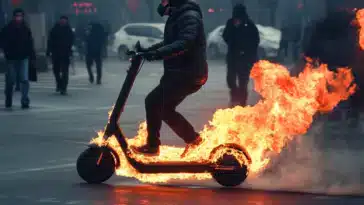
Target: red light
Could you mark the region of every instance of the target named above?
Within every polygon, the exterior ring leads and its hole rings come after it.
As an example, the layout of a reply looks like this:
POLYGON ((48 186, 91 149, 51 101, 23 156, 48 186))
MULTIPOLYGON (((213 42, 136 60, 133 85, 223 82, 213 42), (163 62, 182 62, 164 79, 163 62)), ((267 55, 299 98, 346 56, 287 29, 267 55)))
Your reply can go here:
POLYGON ((212 8, 209 8, 208 11, 210 13, 214 13, 216 11, 212 8))
POLYGON ((139 7, 140 5, 139 0, 127 0, 127 5, 130 10, 134 12, 136 12, 136 11, 139 7))
POLYGON ((11 0, 11 4, 15 6, 18 5, 20 5, 22 2, 22 0, 11 0))

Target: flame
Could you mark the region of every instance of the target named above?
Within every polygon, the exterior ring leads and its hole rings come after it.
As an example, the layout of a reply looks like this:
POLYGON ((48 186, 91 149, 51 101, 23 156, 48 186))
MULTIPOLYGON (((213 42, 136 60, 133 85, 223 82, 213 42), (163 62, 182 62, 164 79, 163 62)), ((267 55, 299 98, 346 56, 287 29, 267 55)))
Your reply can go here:
POLYGON ((356 19, 360 29, 359 30, 359 44, 362 50, 364 50, 364 9, 359 9, 361 10, 356 10, 356 19))
MULTIPOLYGON (((255 90, 263 97, 256 105, 244 107, 238 106, 231 109, 218 109, 211 120, 199 134, 204 140, 203 144, 188 154, 184 161, 193 161, 197 162, 208 160, 210 153, 215 147, 227 143, 236 143, 246 148, 252 158, 252 162, 249 168, 250 172, 249 176, 256 176, 264 170, 268 165, 272 156, 279 154, 285 146, 289 142, 296 136, 306 133, 311 124, 316 113, 331 111, 341 101, 345 100, 356 91, 353 82, 353 76, 349 68, 338 68, 337 72, 329 71, 326 65, 315 67, 308 62, 303 72, 297 77, 291 77, 286 67, 266 61, 259 61, 253 66, 250 77, 255 81, 255 90)), ((173 179, 195 179, 202 180, 211 178, 211 174, 140 174, 133 167, 129 165, 114 135, 104 142, 102 130, 97 137, 90 142, 101 145, 109 144, 119 155, 121 162, 120 168, 116 171, 117 175, 136 178, 141 181, 153 183, 166 182, 173 179)), ((184 149, 171 146, 161 146, 160 157, 149 157, 137 155, 133 156, 139 161, 145 162, 166 161, 181 161, 180 156, 184 149)), ((147 131, 145 121, 139 125, 139 129, 136 137, 128 140, 128 144, 137 146, 146 144, 147 131)))

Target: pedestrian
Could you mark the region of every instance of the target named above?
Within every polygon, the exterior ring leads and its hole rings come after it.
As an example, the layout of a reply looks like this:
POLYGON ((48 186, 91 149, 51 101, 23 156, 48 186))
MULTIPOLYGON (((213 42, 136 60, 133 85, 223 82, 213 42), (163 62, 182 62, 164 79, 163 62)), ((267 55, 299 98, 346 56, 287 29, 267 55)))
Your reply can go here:
POLYGON ((355 19, 355 13, 345 11, 337 10, 332 11, 323 19, 317 22, 313 27, 312 32, 309 36, 309 39, 304 46, 304 53, 306 57, 316 60, 321 63, 327 64, 329 69, 334 71, 336 68, 345 67, 351 68, 354 76, 354 80, 357 86, 356 92, 346 101, 339 104, 328 116, 330 119, 341 120, 344 113, 354 126, 358 126, 360 118, 360 112, 362 112, 364 103, 363 98, 364 94, 363 90, 364 86, 363 57, 363 52, 360 48, 358 42, 359 37, 358 34, 358 29, 353 23, 355 19))
POLYGON ((147 144, 139 147, 131 147, 138 154, 159 155, 160 137, 160 130, 163 121, 169 125, 176 134, 184 140, 187 145, 181 157, 185 157, 191 149, 200 145, 203 141, 199 134, 195 132, 193 127, 181 114, 176 111, 176 107, 187 97, 196 92, 206 83, 208 72, 206 58, 206 38, 205 38, 202 12, 199 5, 191 0, 162 0, 158 8, 158 13, 162 16, 169 16, 165 27, 164 38, 162 42, 144 50, 146 59, 148 60, 159 59, 164 59, 164 74, 161 79, 160 84, 146 97, 145 102, 147 126, 148 135, 147 144))
POLYGON ((72 54, 72 48, 74 41, 74 34, 70 25, 69 24, 68 17, 62 16, 56 24, 51 30, 49 34, 48 44, 47 51, 47 56, 51 56, 52 60, 53 68, 54 75, 56 80, 56 92, 60 92, 62 96, 67 94, 67 87, 69 79, 69 70, 70 62, 72 54))
POLYGON ((6 108, 12 108, 12 100, 14 87, 14 83, 16 83, 17 76, 19 76, 20 85, 21 93, 21 105, 23 109, 28 109, 30 104, 30 100, 28 95, 29 91, 29 80, 35 80, 33 79, 29 79, 29 76, 36 76, 36 71, 34 66, 36 57, 35 53, 33 40, 32 33, 25 21, 25 12, 21 9, 15 9, 13 12, 13 18, 1 31, 0 36, 2 48, 4 52, 7 65, 6 74, 5 97, 5 104, 6 108))
POLYGON ((104 29, 101 23, 94 21, 89 24, 86 36, 86 65, 89 76, 89 79, 90 83, 94 83, 94 76, 92 71, 92 67, 94 63, 96 64, 97 76, 97 84, 101 84, 103 56, 104 47, 107 41, 104 29))
POLYGON ((227 61, 227 83, 230 90, 230 105, 233 106, 238 105, 245 106, 247 102, 249 77, 251 69, 254 64, 258 59, 258 48, 260 41, 259 33, 257 27, 247 14, 245 6, 241 4, 237 4, 234 8, 232 18, 227 21, 223 34, 223 38, 228 47, 228 51, 226 59, 227 61))
POLYGON ((84 60, 85 52, 85 35, 86 29, 84 24, 80 23, 79 23, 76 28, 75 31, 75 45, 77 52, 79 56, 79 60, 84 60))

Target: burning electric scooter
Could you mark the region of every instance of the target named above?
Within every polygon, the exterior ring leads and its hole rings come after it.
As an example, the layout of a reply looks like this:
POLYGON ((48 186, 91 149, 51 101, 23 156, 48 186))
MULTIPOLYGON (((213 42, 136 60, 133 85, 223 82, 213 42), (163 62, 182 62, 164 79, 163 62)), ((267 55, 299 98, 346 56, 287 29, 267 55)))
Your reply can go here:
MULTIPOLYGON (((180 173, 211 173, 212 176, 220 185, 229 187, 239 185, 244 182, 248 175, 250 165, 252 161, 250 156, 244 148, 236 144, 225 144, 218 146, 211 151, 209 159, 203 162, 177 161, 179 162, 169 161, 146 163, 141 162, 132 157, 133 154, 128 145, 127 139, 118 124, 120 116, 123 111, 134 82, 144 62, 142 53, 130 51, 128 53, 131 57, 131 65, 110 117, 104 133, 104 139, 115 136, 127 160, 138 172, 147 174, 180 173)), ((120 168, 120 158, 116 151, 107 145, 101 146, 92 143, 79 157, 77 161, 77 170, 80 177, 87 182, 94 184, 102 183, 109 179, 114 173, 116 169, 120 168)))

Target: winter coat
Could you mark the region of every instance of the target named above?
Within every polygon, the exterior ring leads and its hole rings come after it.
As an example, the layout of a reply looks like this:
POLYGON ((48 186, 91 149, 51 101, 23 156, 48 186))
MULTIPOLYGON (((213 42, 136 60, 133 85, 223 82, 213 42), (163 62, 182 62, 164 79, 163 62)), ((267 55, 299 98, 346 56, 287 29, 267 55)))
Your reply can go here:
POLYGON ((87 55, 94 56, 100 56, 106 44, 107 40, 107 36, 105 33, 103 26, 99 23, 92 23, 89 25, 89 29, 87 34, 86 35, 86 51, 87 55))
POLYGON ((232 18, 227 21, 223 34, 223 38, 226 43, 228 47, 228 59, 233 58, 232 60, 236 60, 240 57, 242 59, 249 60, 253 60, 253 61, 257 59, 258 51, 260 40, 259 32, 256 26, 249 18, 241 19, 241 23, 237 28, 234 24, 234 19, 232 18))
POLYGON ((48 45, 47 52, 48 54, 52 54, 53 57, 70 57, 72 54, 72 47, 74 43, 74 34, 70 26, 69 25, 65 25, 63 26, 59 24, 56 24, 51 30, 49 34, 48 45))
POLYGON ((197 3, 190 1, 186 1, 173 10, 166 23, 163 42, 154 46, 153 49, 157 49, 158 53, 164 58, 164 72, 165 76, 175 77, 179 78, 194 79, 207 78, 208 72, 206 57, 206 39, 204 31, 203 16, 200 7, 197 3))
POLYGON ((12 21, 4 27, 1 31, 0 35, 1 43, 1 47, 4 52, 6 60, 23 60, 27 58, 30 59, 35 59, 34 43, 33 40, 32 33, 29 27, 25 23, 18 25, 12 21))

